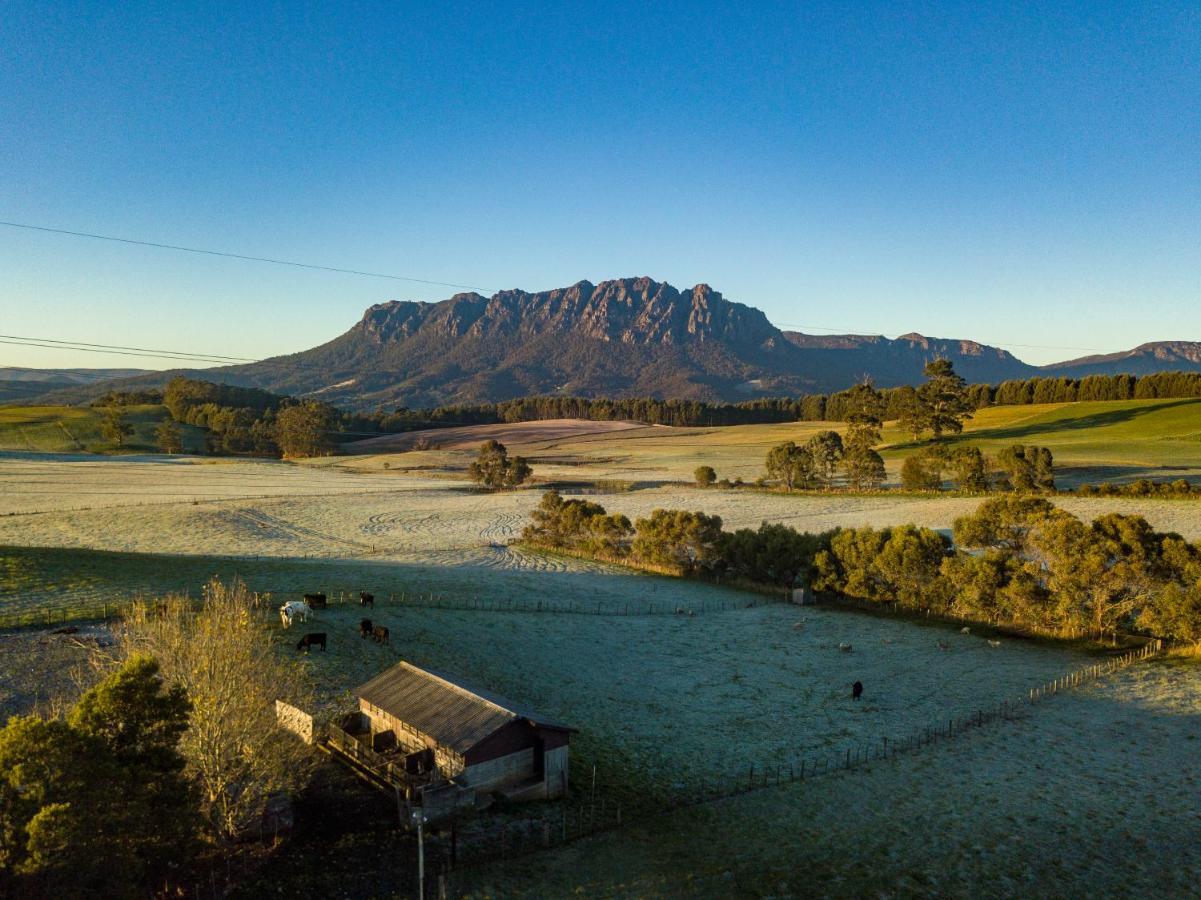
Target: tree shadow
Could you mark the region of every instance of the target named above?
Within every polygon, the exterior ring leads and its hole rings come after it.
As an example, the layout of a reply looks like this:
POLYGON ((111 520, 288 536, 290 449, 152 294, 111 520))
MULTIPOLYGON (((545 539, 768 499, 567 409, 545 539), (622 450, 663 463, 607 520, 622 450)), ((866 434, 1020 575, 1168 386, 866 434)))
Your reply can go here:
MULTIPOLYGON (((1071 418, 987 428, 943 438, 942 443, 949 445, 973 443, 985 440, 1020 440, 1036 437, 1043 434, 1070 431, 1082 431, 1119 425, 1132 421, 1147 414, 1184 406, 1197 405, 1197 398, 1187 398, 1168 403, 1108 410, 1071 418)), ((916 449, 930 445, 928 441, 907 441, 889 445, 888 450, 916 449)))

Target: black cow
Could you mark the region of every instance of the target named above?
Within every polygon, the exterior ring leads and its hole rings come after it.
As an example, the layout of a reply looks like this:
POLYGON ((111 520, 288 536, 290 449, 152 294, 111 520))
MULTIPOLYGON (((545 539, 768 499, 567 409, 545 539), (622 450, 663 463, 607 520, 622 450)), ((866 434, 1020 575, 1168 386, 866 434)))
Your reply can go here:
POLYGON ((853 700, 857 701, 861 698, 863 691, 863 683, 857 680, 852 686, 852 692, 853 700))
POLYGON ((360 592, 360 602, 361 606, 369 606, 373 608, 374 604, 374 596, 372 593, 364 592, 360 592))
POLYGON ((307 653, 312 648, 318 646, 324 651, 327 649, 327 637, 326 633, 310 633, 303 636, 297 644, 297 650, 303 650, 307 653))
POLYGON ((304 594, 304 600, 312 609, 323 609, 327 608, 327 598, 324 593, 304 594))
POLYGON ((359 625, 359 629, 361 638, 372 637, 373 635, 373 622, 369 619, 362 619, 359 625))
POLYGON ((375 641, 382 644, 389 643, 389 630, 387 627, 380 625, 375 625, 372 630, 372 636, 375 641))

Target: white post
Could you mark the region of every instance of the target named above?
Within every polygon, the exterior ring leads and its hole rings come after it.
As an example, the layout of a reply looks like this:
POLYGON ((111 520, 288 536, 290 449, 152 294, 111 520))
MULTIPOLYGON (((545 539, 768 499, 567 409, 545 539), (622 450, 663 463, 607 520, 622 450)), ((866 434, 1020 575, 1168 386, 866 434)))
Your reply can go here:
POLYGON ((424 857, 423 826, 426 821, 423 809, 416 809, 412 811, 412 819, 417 824, 418 844, 418 865, 419 885, 418 900, 424 900, 424 857))
POLYGON ((419 892, 418 896, 419 900, 424 900, 424 858, 423 835, 423 828, 424 816, 418 822, 419 871, 419 892))

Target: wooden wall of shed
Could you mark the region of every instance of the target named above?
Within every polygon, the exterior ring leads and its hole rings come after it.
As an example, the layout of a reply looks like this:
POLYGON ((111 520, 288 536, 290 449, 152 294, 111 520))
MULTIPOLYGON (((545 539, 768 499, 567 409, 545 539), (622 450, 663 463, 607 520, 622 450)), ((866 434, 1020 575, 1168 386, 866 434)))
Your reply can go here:
POLYGON ((570 732, 565 730, 542 727, 538 727, 537 732, 543 741, 543 745, 546 750, 554 749, 568 745, 570 740, 570 732))
POLYGON ((529 779, 534 776, 535 768, 534 748, 526 748, 512 753, 467 766, 462 774, 462 781, 477 791, 488 791, 529 779))
POLYGON ((552 799, 567 795, 569 785, 568 775, 569 767, 569 748, 565 742, 563 745, 547 751, 544 756, 544 783, 546 787, 546 799, 552 799))
POLYGON ((433 750, 437 769, 440 774, 447 778, 456 777, 462 773, 465 767, 465 761, 462 756, 441 745, 434 739, 365 700, 360 697, 360 710, 370 719, 372 733, 391 731, 396 735, 398 745, 408 752, 429 748, 433 750))
POLYGON ((470 766, 496 759, 536 745, 538 734, 525 720, 514 720, 503 726, 470 749, 465 755, 466 764, 470 766))

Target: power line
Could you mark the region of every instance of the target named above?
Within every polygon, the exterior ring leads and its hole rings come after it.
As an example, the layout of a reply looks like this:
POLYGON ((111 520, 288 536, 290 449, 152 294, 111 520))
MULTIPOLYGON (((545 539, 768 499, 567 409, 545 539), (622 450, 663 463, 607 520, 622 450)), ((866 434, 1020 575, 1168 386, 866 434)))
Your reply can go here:
POLYGON ((191 362, 196 363, 205 362, 216 365, 229 365, 229 361, 225 359, 195 355, 176 355, 169 352, 159 353, 152 352, 148 353, 80 346, 72 346, 59 343, 43 343, 32 340, 12 340, 0 338, 0 344, 36 347, 45 349, 68 350, 114 355, 120 355, 141 358, 156 358, 173 360, 179 362, 191 362))
POLYGON ((190 357, 195 356, 203 356, 209 358, 228 360, 234 362, 252 362, 257 360, 249 358, 211 354, 196 354, 189 351, 170 351, 119 345, 113 345, 76 341, 66 341, 39 337, 19 336, 0 334, 0 338, 15 340, 21 340, 40 341, 53 344, 75 345, 67 349, 77 349, 81 347, 98 347, 108 349, 115 349, 154 353, 159 353, 190 357))
MULTIPOLYGON (((122 237, 0 220, 0 226, 156 248, 321 271, 401 281, 436 286, 492 293, 492 288, 432 280, 396 274, 374 272, 208 249, 183 246, 122 237)), ((1122 352, 1118 350, 1088 347, 993 342, 992 346, 1028 349, 1061 350, 1101 353, 1122 352)), ((872 333, 864 330, 784 323, 775 323, 777 327, 801 329, 837 334, 862 335, 872 333)), ((254 361, 247 358, 216 357, 214 358, 242 361, 254 361)))
POLYGON ((6 221, 0 221, 0 226, 54 234, 65 235, 184 252, 314 270, 393 280, 491 293, 492 289, 469 285, 431 280, 409 276, 352 269, 208 249, 182 246, 114 236, 6 221))

